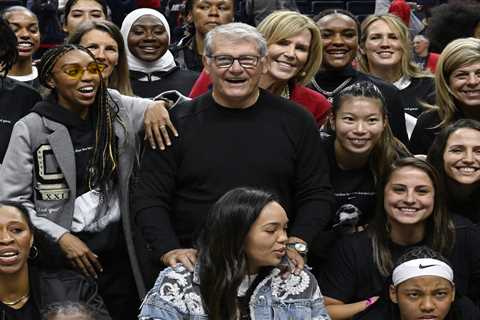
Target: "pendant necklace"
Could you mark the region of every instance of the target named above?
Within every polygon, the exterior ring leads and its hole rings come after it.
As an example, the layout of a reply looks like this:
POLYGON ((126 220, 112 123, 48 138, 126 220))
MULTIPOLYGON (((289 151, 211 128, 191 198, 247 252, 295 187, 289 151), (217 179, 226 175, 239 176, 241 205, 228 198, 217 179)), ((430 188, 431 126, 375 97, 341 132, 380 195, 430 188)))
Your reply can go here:
POLYGON ((316 81, 314 77, 311 82, 315 89, 324 95, 331 104, 335 95, 346 87, 352 79, 352 77, 349 77, 332 91, 328 91, 321 88, 316 81))
POLYGON ((290 99, 290 90, 288 85, 286 86, 282 89, 282 91, 280 95, 285 98, 288 99, 290 99))
POLYGON ((22 301, 29 298, 29 292, 27 292, 27 293, 16 300, 12 301, 7 301, 1 300, 2 303, 8 306, 12 306, 16 305, 22 301))

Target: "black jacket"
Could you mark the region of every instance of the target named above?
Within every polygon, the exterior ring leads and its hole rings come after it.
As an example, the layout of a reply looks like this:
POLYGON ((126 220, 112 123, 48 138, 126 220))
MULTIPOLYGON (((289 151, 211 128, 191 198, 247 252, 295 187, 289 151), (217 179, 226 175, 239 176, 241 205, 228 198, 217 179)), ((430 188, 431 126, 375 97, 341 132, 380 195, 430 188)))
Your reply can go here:
MULTIPOLYGON (((42 271, 34 267, 30 267, 29 272, 30 289, 31 293, 30 299, 32 299, 36 309, 40 312, 52 303, 64 301, 83 302, 98 312, 97 320, 109 320, 111 319, 106 309, 102 298, 99 296, 95 282, 86 278, 79 274, 73 271, 65 270, 54 272, 42 271)), ((7 320, 5 306, 0 303, 0 320, 7 320)))

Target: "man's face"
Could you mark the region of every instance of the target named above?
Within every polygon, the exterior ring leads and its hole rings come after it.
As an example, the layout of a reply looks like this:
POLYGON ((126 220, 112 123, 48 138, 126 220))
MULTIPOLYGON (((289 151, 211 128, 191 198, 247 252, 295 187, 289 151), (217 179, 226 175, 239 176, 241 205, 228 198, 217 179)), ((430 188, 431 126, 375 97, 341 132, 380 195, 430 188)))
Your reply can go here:
POLYGON ((222 36, 218 36, 213 42, 213 54, 209 57, 204 56, 203 59, 206 72, 209 74, 213 84, 213 96, 216 102, 225 107, 236 108, 245 108, 251 106, 256 102, 258 95, 258 85, 261 75, 266 73, 265 58, 260 56, 255 42, 246 40, 242 40, 232 41, 222 36), (232 57, 235 59, 230 66, 224 66, 224 60, 228 61, 232 57))
POLYGON ((427 39, 422 36, 416 36, 413 41, 413 47, 416 54, 421 55, 427 52, 428 51, 429 43, 427 39))

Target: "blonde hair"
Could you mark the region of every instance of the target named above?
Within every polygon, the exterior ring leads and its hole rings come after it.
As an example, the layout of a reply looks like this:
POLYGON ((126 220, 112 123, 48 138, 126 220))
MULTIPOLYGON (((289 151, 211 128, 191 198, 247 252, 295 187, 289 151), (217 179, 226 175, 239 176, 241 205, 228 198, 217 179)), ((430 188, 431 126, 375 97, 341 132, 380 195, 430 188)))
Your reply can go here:
POLYGON ((480 39, 469 37, 471 38, 456 39, 447 45, 442 52, 437 63, 437 66, 435 74, 435 84, 436 102, 437 106, 432 108, 438 112, 439 117, 441 120, 439 127, 445 127, 451 123, 454 119, 454 116, 458 109, 455 104, 455 96, 452 91, 449 84, 449 79, 452 73, 457 69, 463 66, 470 65, 476 63, 480 63, 480 39))
POLYGON ((257 27, 258 31, 263 34, 267 41, 267 46, 278 42, 281 40, 294 36, 303 31, 306 30, 310 31, 312 37, 310 44, 308 59, 302 69, 300 69, 294 78, 294 82, 304 85, 310 82, 321 66, 322 58, 322 45, 319 28, 312 19, 295 11, 275 11, 262 20, 260 24, 257 27))
MULTIPOLYGON (((433 77, 430 73, 422 71, 417 65, 413 63, 411 42, 409 36, 409 29, 399 17, 391 14, 386 14, 382 15, 370 15, 361 23, 361 31, 360 46, 363 51, 365 50, 365 44, 368 37, 368 30, 371 25, 379 20, 385 22, 396 35, 400 41, 402 52, 402 56, 400 64, 400 68, 401 76, 416 77, 433 77)), ((370 74, 370 70, 367 57, 365 53, 363 53, 359 50, 358 58, 360 70, 370 74)))

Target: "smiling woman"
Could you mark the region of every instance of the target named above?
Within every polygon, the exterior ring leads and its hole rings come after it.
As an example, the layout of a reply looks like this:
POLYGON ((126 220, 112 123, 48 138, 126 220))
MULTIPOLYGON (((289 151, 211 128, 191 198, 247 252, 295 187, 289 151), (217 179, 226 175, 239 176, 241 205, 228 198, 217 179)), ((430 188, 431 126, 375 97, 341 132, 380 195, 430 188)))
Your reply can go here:
POLYGON ((434 81, 432 75, 423 71, 413 62, 412 55, 412 51, 408 28, 398 16, 388 15, 370 16, 365 19, 361 26, 362 35, 360 41, 360 45, 359 66, 361 71, 368 73, 394 85, 400 90, 401 106, 405 113, 407 129, 410 137, 416 124, 418 116, 424 111, 423 103, 427 102, 433 104, 434 102, 434 81))
POLYGON ((5 10, 2 15, 15 33, 17 40, 18 57, 15 63, 9 71, 8 76, 9 77, 19 81, 27 83, 37 89, 41 86, 38 80, 38 72, 36 68, 32 63, 33 55, 39 48, 40 42, 39 22, 35 14, 25 7, 19 6, 14 6, 5 10))
MULTIPOLYGON (((388 169, 388 164, 409 153, 404 145, 394 137, 390 127, 384 98, 379 89, 373 84, 364 80, 346 88, 334 97, 329 129, 321 132, 321 144, 328 156, 331 180, 336 200, 333 228, 337 233, 352 233, 366 226, 372 220, 375 204, 376 185, 388 169)), ((329 248, 333 240, 321 239, 322 245, 329 248)))
POLYGON ((438 135, 434 141, 427 158, 438 170, 450 192, 448 194, 447 203, 450 211, 467 217, 475 223, 480 222, 480 205, 478 193, 480 192, 479 186, 480 180, 480 122, 472 119, 461 119, 443 129, 438 135))
POLYGON ((346 87, 360 81, 368 81, 374 83, 380 90, 385 99, 392 131, 397 138, 401 140, 404 144, 408 144, 408 137, 405 124, 405 114, 402 108, 398 108, 401 103, 398 91, 394 86, 367 74, 360 72, 353 67, 354 62, 358 49, 358 43, 360 35, 360 24, 355 15, 348 11, 340 9, 328 9, 321 12, 314 18, 321 33, 321 40, 323 44, 323 56, 321 68, 311 81, 309 87, 323 94, 331 101, 346 87))
POLYGON ((80 24, 73 34, 69 37, 68 42, 73 44, 82 45, 91 51, 99 62, 105 64, 105 68, 102 75, 109 88, 118 90, 121 94, 131 96, 133 93, 129 79, 129 75, 127 58, 125 45, 120 31, 116 25, 108 21, 89 21, 80 24))
POLYGON ((8 150, 0 170, 0 199, 14 200, 26 203, 35 226, 49 234, 59 245, 64 255, 74 267, 87 276, 94 278, 111 314, 114 319, 136 318, 137 288, 140 295, 145 293, 131 233, 130 217, 128 208, 129 180, 140 145, 136 138, 141 130, 160 132, 167 131, 157 115, 165 110, 162 104, 145 99, 123 96, 114 90, 107 90, 102 77, 105 65, 96 61, 92 53, 86 48, 70 44, 47 51, 38 65, 41 84, 52 90, 50 95, 35 105, 32 111, 15 124, 8 150))
POLYGON ((429 112, 425 112, 419 119, 418 124, 412 135, 412 140, 410 146, 411 151, 418 154, 427 154, 428 151, 436 135, 441 129, 458 120, 464 118, 480 120, 480 40, 474 38, 456 39, 446 46, 439 59, 435 76, 436 90, 436 106, 432 106, 429 112))
POLYGON ((122 24, 121 31, 124 40, 127 45, 127 56, 130 72, 130 78, 132 85, 134 94, 141 97, 152 98, 165 91, 172 90, 177 90, 187 96, 198 75, 191 71, 180 69, 176 64, 172 54, 168 49, 170 40, 170 31, 168 23, 164 16, 156 10, 150 9, 137 9, 126 16, 122 24))
POLYGON ((401 255, 416 246, 425 245, 448 257, 456 274, 456 291, 468 296, 474 301, 478 301, 479 295, 475 288, 479 286, 480 254, 476 247, 480 237, 477 227, 468 220, 460 216, 447 214, 443 185, 434 168, 426 162, 416 158, 404 158, 394 162, 381 181, 378 188, 376 214, 367 231, 360 232, 339 241, 332 255, 321 272, 319 280, 326 298, 327 308, 333 319, 347 319, 369 307, 382 292, 384 284, 393 271, 393 264, 401 255))

